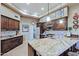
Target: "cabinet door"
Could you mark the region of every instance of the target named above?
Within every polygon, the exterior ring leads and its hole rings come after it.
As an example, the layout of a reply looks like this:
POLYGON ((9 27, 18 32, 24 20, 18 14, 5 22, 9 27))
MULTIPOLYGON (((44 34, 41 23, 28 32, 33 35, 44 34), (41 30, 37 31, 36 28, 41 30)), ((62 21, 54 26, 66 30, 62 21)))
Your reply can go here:
POLYGON ((19 21, 15 21, 15 29, 18 30, 19 30, 19 21))
POLYGON ((23 43, 23 37, 21 36, 17 37, 15 37, 16 41, 15 41, 17 46, 23 43))
POLYGON ((67 16, 66 18, 58 19, 60 20, 55 20, 54 29, 55 30, 61 30, 59 31, 63 30, 61 31, 66 30, 67 30, 67 16), (62 21, 62 23, 59 22, 62 21))
POLYGON ((12 19, 12 30, 16 30, 15 27, 15 20, 12 19))
POLYGON ((15 30, 15 20, 11 19, 9 19, 9 30, 15 30))
POLYGON ((5 53, 9 51, 10 49, 11 51, 12 45, 12 41, 8 39, 6 40, 2 40, 1 43, 1 53, 5 53))
POLYGON ((10 20, 11 25, 8 26, 10 26, 9 30, 14 30, 14 20, 10 19, 9 22, 10 20))
POLYGON ((34 51, 30 44, 28 44, 28 56, 34 56, 34 51))
POLYGON ((12 28, 12 22, 9 18, 9 28, 8 26, 9 30, 12 30, 11 26, 12 28))
POLYGON ((9 29, 12 30, 19 30, 19 22, 15 20, 11 19, 8 21, 10 22, 9 25, 10 26, 9 29))
POLYGON ((4 29, 5 24, 4 26, 5 21, 3 16, 1 16, 1 29, 4 29))
POLYGON ((8 18, 4 16, 1 16, 1 29, 4 30, 8 30, 8 18))
POLYGON ((6 18, 5 21, 6 21, 5 26, 6 30, 9 30, 8 26, 9 28, 9 18, 5 17, 6 18))

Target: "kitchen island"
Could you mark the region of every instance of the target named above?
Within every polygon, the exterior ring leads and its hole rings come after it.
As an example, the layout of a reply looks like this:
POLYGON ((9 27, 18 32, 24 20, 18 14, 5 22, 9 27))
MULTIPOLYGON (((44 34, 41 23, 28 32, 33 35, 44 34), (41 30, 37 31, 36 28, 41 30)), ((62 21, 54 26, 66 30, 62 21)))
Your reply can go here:
POLYGON ((33 48, 31 49, 34 49, 34 51, 37 51, 35 52, 42 56, 59 56, 60 55, 67 50, 72 46, 78 42, 79 41, 78 38, 69 38, 65 37, 61 39, 55 39, 47 38, 39 39, 35 39, 31 41, 28 41, 29 45, 33 48))

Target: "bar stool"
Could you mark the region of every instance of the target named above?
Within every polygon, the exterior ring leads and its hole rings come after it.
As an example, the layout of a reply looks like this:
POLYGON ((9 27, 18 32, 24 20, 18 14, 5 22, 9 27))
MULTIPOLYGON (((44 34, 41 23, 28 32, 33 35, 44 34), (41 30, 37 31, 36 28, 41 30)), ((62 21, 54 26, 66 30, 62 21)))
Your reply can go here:
POLYGON ((79 40, 76 44, 75 48, 76 50, 76 52, 70 51, 68 52, 68 56, 79 56, 79 40))

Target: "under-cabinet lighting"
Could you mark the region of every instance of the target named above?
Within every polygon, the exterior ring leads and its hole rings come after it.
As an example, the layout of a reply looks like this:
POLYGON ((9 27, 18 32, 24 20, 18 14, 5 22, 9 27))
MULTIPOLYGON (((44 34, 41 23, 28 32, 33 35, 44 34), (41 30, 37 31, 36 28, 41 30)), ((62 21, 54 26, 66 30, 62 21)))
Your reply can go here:
POLYGON ((58 22, 62 24, 63 22, 63 20, 61 20, 58 22))
POLYGON ((50 21, 51 20, 49 16, 46 18, 46 21, 50 21))

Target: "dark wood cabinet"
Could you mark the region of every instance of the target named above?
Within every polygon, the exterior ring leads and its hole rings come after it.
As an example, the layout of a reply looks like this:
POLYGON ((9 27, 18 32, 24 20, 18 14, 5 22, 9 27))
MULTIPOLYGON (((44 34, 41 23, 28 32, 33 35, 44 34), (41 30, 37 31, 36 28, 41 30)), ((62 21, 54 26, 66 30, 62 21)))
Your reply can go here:
POLYGON ((1 16, 1 29, 6 30, 8 30, 8 21, 7 17, 1 16))
POLYGON ((41 39, 41 34, 43 34, 45 30, 44 24, 46 23, 37 23, 37 27, 41 28, 40 29, 40 37, 41 39))
POLYGON ((63 17, 63 18, 52 20, 48 22, 44 23, 37 23, 37 27, 40 27, 40 32, 41 34, 45 32, 43 31, 48 31, 52 30, 57 31, 66 31, 68 28, 68 17, 63 17))
POLYGON ((9 19, 8 22, 9 26, 8 24, 8 29, 12 30, 12 20, 9 19))
POLYGON ((67 27, 68 22, 67 24, 68 21, 66 16, 65 18, 59 19, 54 21, 54 27, 53 25, 54 30, 62 31, 60 30, 64 31, 62 30, 67 30, 68 25, 67 27))
POLYGON ((45 29, 44 23, 45 25, 44 21, 43 23, 37 23, 37 27, 40 27, 40 34, 44 33, 45 29))
POLYGON ((23 42, 23 36, 20 36, 16 37, 3 40, 1 40, 1 53, 3 54, 9 51, 22 44, 23 42))
POLYGON ((11 30, 16 30, 15 27, 15 20, 9 20, 11 24, 12 25, 8 25, 11 26, 9 29, 11 28, 11 30))
POLYGON ((19 30, 19 21, 15 22, 13 23, 15 23, 15 27, 13 27, 17 30, 19 30))
POLYGON ((2 31, 7 30, 7 31, 12 30, 19 30, 20 21, 14 19, 1 15, 1 29, 2 31))

